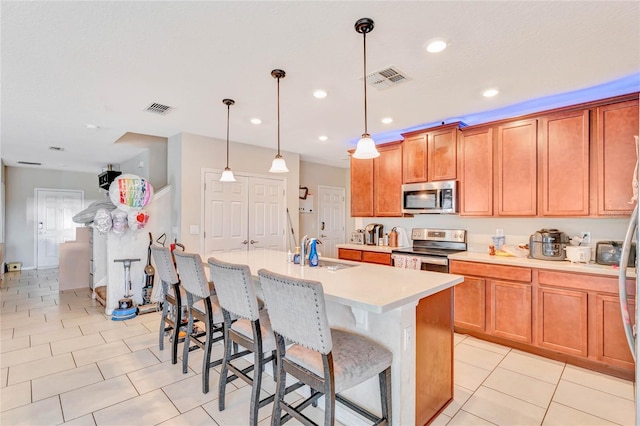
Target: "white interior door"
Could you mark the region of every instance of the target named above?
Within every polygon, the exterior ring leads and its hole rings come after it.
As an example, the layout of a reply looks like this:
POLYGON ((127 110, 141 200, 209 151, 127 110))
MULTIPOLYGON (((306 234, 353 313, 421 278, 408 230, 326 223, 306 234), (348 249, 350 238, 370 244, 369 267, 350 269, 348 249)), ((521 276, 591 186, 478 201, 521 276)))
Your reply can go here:
POLYGON ((284 232, 285 228, 284 223, 285 216, 284 189, 284 182, 281 180, 253 177, 249 179, 249 248, 265 248, 281 250, 284 248, 284 232))
POLYGON ((222 251, 245 250, 247 245, 248 207, 247 200, 248 180, 246 176, 236 176, 236 182, 219 182, 221 172, 206 172, 205 177, 204 247, 204 254, 222 251))
POLYGON ((221 172, 205 172, 204 181, 203 253, 206 255, 218 251, 243 250, 259 248, 284 249, 285 214, 284 180, 264 178, 235 173, 236 183, 219 182, 221 172))
POLYGON ((75 228, 80 225, 73 222, 72 218, 83 209, 83 191, 63 190, 52 190, 36 189, 36 231, 37 235, 36 248, 36 268, 50 268, 59 266, 59 244, 66 241, 75 240, 75 228))
POLYGON ((338 257, 338 251, 335 245, 345 243, 345 189, 337 187, 318 186, 318 227, 320 239, 323 243, 319 250, 322 254, 322 256, 336 258, 338 257))

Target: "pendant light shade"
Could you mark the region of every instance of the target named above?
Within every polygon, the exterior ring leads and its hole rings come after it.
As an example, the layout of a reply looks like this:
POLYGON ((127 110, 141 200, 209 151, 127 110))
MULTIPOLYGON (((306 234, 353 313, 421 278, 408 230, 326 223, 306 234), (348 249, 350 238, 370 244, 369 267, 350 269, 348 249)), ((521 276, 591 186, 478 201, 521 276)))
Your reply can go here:
POLYGON ((379 157, 380 155, 373 140, 367 130, 367 86, 366 55, 366 34, 372 31, 374 27, 374 21, 369 18, 360 18, 355 24, 355 28, 356 32, 363 34, 363 71, 364 93, 364 132, 361 139, 358 141, 356 149, 352 156, 353 158, 360 159, 369 159, 379 157))
POLYGON ((284 70, 274 69, 271 73, 272 77, 277 78, 277 154, 274 159, 270 168, 269 172, 274 173, 284 173, 289 172, 284 159, 280 153, 280 79, 285 77, 286 74, 284 70))
POLYGON ((223 104, 227 105, 227 123, 226 146, 226 166, 219 180, 221 182, 235 182, 236 180, 233 173, 229 167, 229 126, 230 106, 236 102, 231 99, 223 99, 223 104))

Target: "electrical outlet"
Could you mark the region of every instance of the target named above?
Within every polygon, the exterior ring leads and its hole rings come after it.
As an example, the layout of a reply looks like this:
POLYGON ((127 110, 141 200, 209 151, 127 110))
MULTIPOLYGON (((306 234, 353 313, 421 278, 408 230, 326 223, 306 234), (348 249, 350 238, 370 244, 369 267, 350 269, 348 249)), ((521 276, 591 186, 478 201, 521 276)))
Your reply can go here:
POLYGON ((582 239, 582 244, 589 244, 591 243, 591 239, 590 232, 586 231, 583 231, 581 237, 582 235, 583 241, 582 239))

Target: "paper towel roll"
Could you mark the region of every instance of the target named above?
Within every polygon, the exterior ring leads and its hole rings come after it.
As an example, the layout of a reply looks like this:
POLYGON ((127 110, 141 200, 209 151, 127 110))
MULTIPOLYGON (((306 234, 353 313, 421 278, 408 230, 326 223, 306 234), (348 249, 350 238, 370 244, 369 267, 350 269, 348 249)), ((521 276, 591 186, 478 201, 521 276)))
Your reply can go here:
POLYGON ((398 234, 398 247, 408 247, 412 245, 412 244, 405 229, 401 227, 396 227, 396 230, 398 234))

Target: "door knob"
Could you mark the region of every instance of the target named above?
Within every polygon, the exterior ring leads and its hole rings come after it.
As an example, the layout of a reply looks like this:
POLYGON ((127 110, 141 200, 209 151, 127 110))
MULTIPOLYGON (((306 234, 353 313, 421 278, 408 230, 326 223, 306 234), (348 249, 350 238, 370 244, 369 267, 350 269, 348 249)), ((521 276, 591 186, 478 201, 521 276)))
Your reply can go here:
POLYGON ((241 244, 243 245, 247 245, 248 243, 248 242, 246 239, 242 241, 241 244))
POLYGON ((250 242, 252 245, 260 242, 252 239, 250 242))
POLYGON ((327 236, 323 234, 319 235, 323 238, 326 238, 327 236))

